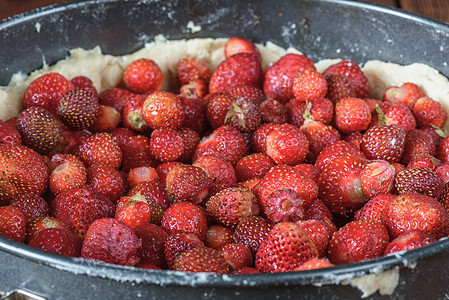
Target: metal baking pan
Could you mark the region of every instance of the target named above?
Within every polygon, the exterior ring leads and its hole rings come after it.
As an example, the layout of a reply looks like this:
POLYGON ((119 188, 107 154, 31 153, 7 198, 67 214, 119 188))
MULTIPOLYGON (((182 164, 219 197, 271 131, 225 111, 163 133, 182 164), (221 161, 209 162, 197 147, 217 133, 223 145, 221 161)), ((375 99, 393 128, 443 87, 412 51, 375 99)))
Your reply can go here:
MULTIPOLYGON (((291 46, 298 48, 315 61, 324 58, 349 58, 359 63, 374 59, 406 64, 417 62, 425 63, 437 69, 445 76, 449 76, 448 63, 449 25, 444 23, 399 10, 362 2, 338 0, 268 1, 195 0, 185 1, 179 0, 159 1, 155 0, 137 1, 106 0, 74 2, 51 6, 13 17, 0 23, 0 85, 7 85, 12 75, 18 71, 29 72, 42 66, 43 61, 50 65, 67 55, 69 49, 80 47, 88 49, 99 44, 105 53, 116 55, 125 54, 141 48, 160 33, 171 39, 202 37, 223 37, 240 36, 262 43, 269 40, 284 47, 291 46), (201 31, 192 33, 186 26, 189 21, 201 26, 201 31)), ((124 299, 148 298, 169 299, 180 297, 186 299, 219 298, 316 299, 352 299, 367 295, 354 286, 364 278, 374 277, 371 281, 398 278, 398 283, 391 295, 381 295, 382 291, 371 294, 371 299, 440 299, 449 294, 449 270, 449 240, 445 239, 431 245, 401 254, 320 270, 274 274, 236 275, 192 274, 169 271, 154 271, 92 262, 49 254, 0 237, 0 291, 5 298, 22 297, 36 297, 40 299, 124 299)))

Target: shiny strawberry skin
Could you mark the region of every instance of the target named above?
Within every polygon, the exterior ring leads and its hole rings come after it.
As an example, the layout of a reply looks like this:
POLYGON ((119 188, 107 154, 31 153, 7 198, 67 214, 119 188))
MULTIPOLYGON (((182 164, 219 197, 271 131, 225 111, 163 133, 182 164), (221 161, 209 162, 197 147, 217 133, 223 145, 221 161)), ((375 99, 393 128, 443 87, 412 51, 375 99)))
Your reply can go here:
POLYGON ((362 151, 368 159, 378 159, 387 161, 391 163, 399 162, 404 152, 405 146, 406 132, 401 127, 394 125, 379 125, 370 128, 364 133, 360 147, 362 151))

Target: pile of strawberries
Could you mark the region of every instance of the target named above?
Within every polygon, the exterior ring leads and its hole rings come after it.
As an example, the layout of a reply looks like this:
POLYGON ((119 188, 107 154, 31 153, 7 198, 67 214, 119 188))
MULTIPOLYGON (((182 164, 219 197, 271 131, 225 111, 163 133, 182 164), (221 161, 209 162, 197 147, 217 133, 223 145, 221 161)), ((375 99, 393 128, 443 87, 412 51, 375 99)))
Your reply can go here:
POLYGON ((130 63, 119 86, 98 93, 89 78, 81 76, 68 80, 58 73, 50 73, 33 80, 23 98, 24 109, 19 116, 0 123, 0 235, 49 252, 110 263, 152 269, 242 274, 298 271, 356 262, 427 245, 449 235, 449 138, 445 137, 442 129, 448 118, 442 105, 427 96, 414 82, 388 88, 381 99, 371 99, 369 82, 357 64, 350 60, 344 60, 319 73, 310 59, 304 55, 286 54, 264 72, 259 51, 251 41, 235 37, 226 42, 224 59, 214 71, 198 58, 187 57, 176 63, 176 77, 180 89, 176 93, 160 90, 164 79, 159 66, 151 59, 140 59, 130 63))

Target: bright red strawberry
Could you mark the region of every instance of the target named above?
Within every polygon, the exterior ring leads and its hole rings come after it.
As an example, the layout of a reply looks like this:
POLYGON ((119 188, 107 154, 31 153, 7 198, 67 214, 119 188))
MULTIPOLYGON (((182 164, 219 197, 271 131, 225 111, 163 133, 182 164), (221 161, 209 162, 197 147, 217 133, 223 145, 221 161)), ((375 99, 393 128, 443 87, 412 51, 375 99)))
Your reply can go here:
POLYGON ((95 191, 91 188, 87 186, 82 186, 82 187, 70 189, 58 194, 51 204, 51 214, 68 225, 70 229, 83 240, 89 227, 96 219, 111 217, 114 215, 114 206, 111 201, 101 194, 95 191))
POLYGON ((194 161, 193 166, 198 167, 204 170, 211 181, 209 188, 209 196, 214 195, 224 189, 234 186, 237 180, 235 171, 233 166, 228 162, 222 159, 215 156, 209 155, 201 155, 198 159, 194 161))
POLYGON ((196 234, 201 241, 204 241, 206 237, 207 227, 207 222, 205 214, 202 208, 199 206, 186 201, 182 201, 173 204, 166 210, 162 218, 161 227, 168 232, 167 233, 171 234, 177 231, 188 232, 196 234))
POLYGON ((356 133, 352 133, 343 137, 343 140, 351 144, 360 149, 363 138, 363 133, 359 132, 354 132, 356 133))
POLYGON ((114 88, 107 89, 101 92, 98 97, 99 97, 99 104, 114 107, 118 112, 122 112, 122 109, 127 101, 128 96, 132 96, 135 95, 135 94, 125 89, 117 87, 112 87, 114 88))
POLYGON ((10 205, 19 208, 24 214, 26 219, 27 225, 30 224, 33 219, 47 216, 49 213, 49 206, 43 197, 37 195, 32 193, 18 192, 20 193, 15 194, 11 200, 10 205))
POLYGON ((267 97, 276 99, 282 103, 285 103, 294 97, 292 87, 296 77, 306 70, 310 70, 317 71, 313 62, 307 56, 290 53, 285 55, 268 68, 265 74, 263 85, 263 89, 267 97))
POLYGON ((159 176, 155 168, 142 166, 143 167, 137 167, 132 169, 128 172, 127 179, 127 183, 128 187, 132 188, 138 184, 145 181, 159 181, 159 176))
POLYGON ((168 236, 165 242, 164 255, 169 269, 173 269, 175 260, 178 255, 188 250, 199 247, 204 247, 203 243, 196 234, 178 231, 173 233, 168 236))
POLYGON ((387 203, 394 199, 395 195, 391 194, 380 194, 375 196, 371 199, 360 209, 354 214, 354 220, 369 220, 377 222, 381 222, 381 215, 383 210, 387 203))
POLYGON ((126 68, 123 75, 123 80, 128 89, 133 92, 141 94, 146 93, 151 93, 158 90, 162 87, 163 79, 163 75, 161 70, 157 64, 153 60, 147 59, 141 58, 143 59, 138 59, 130 63, 126 68))
POLYGON ((209 84, 209 93, 222 92, 226 92, 232 88, 241 85, 249 85, 257 87, 261 86, 263 79, 263 70, 260 61, 257 56, 251 53, 237 53, 227 58, 219 64, 211 76, 209 84))
POLYGON ((82 241, 77 235, 70 231, 66 229, 62 228, 47 228, 37 233, 29 243, 29 246, 46 251, 52 253, 70 257, 77 257, 81 256, 82 241))
POLYGON ((214 129, 218 128, 224 125, 227 114, 229 109, 232 105, 235 99, 229 95, 221 93, 217 93, 212 96, 207 105, 206 112, 207 119, 210 126, 214 129))
POLYGON ((325 98, 327 91, 327 83, 325 77, 320 73, 316 71, 310 70, 306 70, 295 78, 292 88, 294 97, 302 101, 310 101, 314 99, 321 98, 325 98))
POLYGON ((337 158, 341 156, 353 156, 362 159, 366 159, 362 152, 358 148, 351 144, 345 141, 341 140, 330 144, 325 147, 320 153, 317 158, 315 162, 315 166, 317 166, 321 171, 332 161, 337 158))
POLYGON ((123 159, 121 167, 122 171, 128 172, 132 169, 138 167, 146 166, 150 166, 154 167, 157 165, 155 157, 151 154, 151 147, 150 138, 142 135, 136 135, 125 139, 120 146, 123 155, 123 159))
POLYGON ((50 152, 49 155, 60 153, 71 154, 75 154, 78 147, 85 139, 93 134, 89 131, 85 130, 75 131, 71 131, 67 129, 62 131, 63 138, 62 149, 59 147, 57 147, 50 152))
POLYGON ((319 221, 314 219, 310 219, 308 220, 300 221, 296 223, 309 235, 309 236, 315 245, 317 249, 319 257, 324 257, 331 237, 330 233, 325 225, 319 221))
POLYGON ((404 233, 400 235, 389 243, 384 251, 384 255, 388 255, 393 253, 398 252, 408 251, 414 249, 436 242, 436 239, 430 236, 420 232, 416 231, 410 231, 404 233))
POLYGON ((336 129, 331 126, 318 121, 313 120, 313 118, 307 118, 301 126, 300 129, 306 136, 309 142, 309 152, 307 157, 307 161, 314 163, 316 159, 322 150, 328 145, 341 139, 340 133, 336 129))
POLYGON ((399 162, 404 152, 405 146, 406 134, 405 130, 398 126, 394 125, 378 125, 370 128, 364 133, 360 147, 365 156, 369 159, 378 159, 387 161, 391 163, 399 162))
POLYGON ((237 243, 231 243, 222 247, 220 250, 227 263, 229 264, 232 270, 234 270, 245 267, 251 267, 253 258, 251 252, 245 245, 237 243))
POLYGON ((271 98, 268 98, 261 103, 259 107, 262 120, 262 124, 263 123, 282 124, 287 122, 287 112, 285 106, 275 99, 271 98))
POLYGON ((69 226, 64 223, 55 217, 45 216, 46 217, 41 217, 33 219, 27 226, 27 234, 26 241, 28 242, 40 231, 49 228, 63 228, 69 230, 69 226))
POLYGON ((386 161, 382 160, 375 160, 367 163, 363 168, 360 173, 360 177, 361 185, 363 191, 370 199, 380 194, 387 194, 393 191, 396 174, 396 171, 392 165, 386 161))
POLYGON ((363 99, 357 98, 345 98, 337 102, 335 106, 335 123, 339 130, 345 133, 349 133, 362 131, 367 129, 371 121, 371 113, 368 105, 363 99))
POLYGON ((20 146, 3 143, 4 144, 0 144, 0 203, 9 203, 12 196, 20 191, 30 193, 34 193, 38 195, 43 195, 47 189, 49 176, 50 173, 43 157, 36 152, 24 146, 20 146))
POLYGON ((412 110, 415 103, 418 99, 425 96, 424 91, 417 85, 413 83, 407 82, 399 86, 392 86, 386 89, 383 95, 383 101, 403 104, 411 110, 412 110))
POLYGON ((7 143, 15 145, 21 145, 22 141, 21 136, 17 128, 2 120, 0 120, 0 142, 3 143, 7 143))
POLYGON ((443 163, 438 159, 432 156, 429 155, 421 157, 418 157, 412 160, 406 167, 407 169, 419 167, 425 168, 430 170, 435 171, 437 167, 441 166, 443 163))
POLYGON ((162 162, 174 161, 180 158, 184 151, 184 142, 182 137, 176 130, 168 128, 158 128, 153 131, 150 138, 150 144, 151 154, 158 160, 162 162))
POLYGON ((230 105, 228 109, 224 120, 224 124, 232 126, 237 129, 241 132, 247 133, 252 132, 260 125, 261 121, 261 115, 259 107, 255 104, 249 100, 242 98, 238 98, 230 105))
POLYGON ((365 204, 368 200, 367 195, 363 192, 361 183, 360 174, 365 164, 364 160, 354 156, 342 156, 336 158, 331 162, 325 166, 320 175, 319 180, 319 197, 329 208, 334 214, 345 216, 354 212, 365 204))
POLYGON ((84 240, 81 252, 81 257, 85 259, 100 261, 113 264, 132 266, 136 265, 140 259, 138 255, 139 249, 142 245, 141 241, 130 227, 123 223, 113 218, 103 218, 94 221, 87 232, 86 237, 84 240))
POLYGON ((327 219, 332 220, 332 214, 328 207, 324 204, 324 202, 317 198, 314 198, 308 208, 306 209, 304 217, 305 220, 311 219, 315 219, 319 220, 323 218, 327 219))
POLYGON ((356 262, 368 259, 379 257, 383 254, 384 250, 389 242, 389 237, 387 229, 382 223, 370 221, 351 221, 338 230, 332 237, 328 249, 328 256, 331 262, 336 265, 356 262))
POLYGON ((82 141, 77 150, 79 157, 88 167, 96 163, 99 163, 111 166, 112 168, 117 169, 121 166, 122 160, 122 152, 118 144, 114 139, 112 135, 108 133, 96 133, 82 141))
POLYGON ((195 166, 182 164, 183 165, 177 165, 170 169, 166 178, 165 184, 167 192, 172 202, 189 201, 195 204, 201 203, 208 195, 211 180, 203 169, 195 166))
POLYGON ((206 83, 208 83, 211 75, 211 71, 209 67, 208 63, 197 58, 191 57, 186 57, 177 62, 176 67, 176 75, 177 81, 180 86, 191 82, 195 80, 201 80, 206 83))
POLYGON ((406 232, 415 230, 433 237, 439 239, 448 235, 449 227, 449 213, 441 203, 430 197, 415 193, 407 193, 395 197, 392 201, 388 202, 382 212, 382 222, 388 229, 391 238, 393 239, 406 232))
POLYGON ((246 154, 247 148, 245 141, 241 132, 231 126, 225 125, 216 129, 209 135, 203 138, 198 145, 193 156, 194 161, 198 159, 202 155, 213 155, 225 160, 233 165, 246 154))
POLYGON ((144 132, 149 129, 149 125, 144 119, 142 111, 144 102, 147 96, 140 94, 128 96, 125 97, 126 100, 121 111, 122 121, 124 126, 133 130, 137 132, 144 132))
POLYGON ((413 115, 411 110, 406 107, 406 106, 399 103, 383 102, 376 106, 375 110, 373 113, 371 122, 370 127, 377 125, 396 125, 402 128, 406 131, 416 128, 416 121, 413 115))
POLYGON ((305 160, 309 152, 309 142, 305 134, 295 125, 285 123, 274 128, 267 136, 266 141, 266 154, 272 158, 276 163, 280 164, 295 165, 305 160))
POLYGON ((90 90, 81 88, 74 88, 63 95, 63 96, 59 101, 56 110, 57 115, 64 124, 72 130, 81 130, 90 128, 94 124, 98 117, 99 113, 99 100, 90 90))
POLYGON ((246 245, 250 250, 254 256, 259 248, 261 243, 266 239, 274 224, 266 219, 260 216, 252 216, 248 217, 245 217, 240 220, 234 231, 233 238, 235 243, 240 243, 246 245))
POLYGON ((308 261, 300 265, 293 270, 294 271, 301 271, 318 269, 330 267, 331 267, 335 266, 326 258, 313 258, 308 261))
POLYGON ((275 225, 266 238, 261 244, 255 256, 255 267, 260 271, 264 273, 286 272, 293 271, 296 267, 313 258, 319 256, 315 245, 305 231, 297 224, 289 222, 282 222, 275 225))
POLYGON ((114 107, 102 105, 99 105, 98 117, 94 123, 89 129, 90 131, 95 132, 111 132, 116 129, 121 121, 121 114, 114 107))
POLYGON ((247 39, 243 38, 236 37, 232 37, 226 42, 224 52, 226 58, 238 53, 251 53, 257 56, 259 60, 261 60, 261 56, 259 51, 255 44, 251 41, 247 39))
MULTIPOLYGON (((404 146, 404 152, 401 161, 404 165, 408 165, 412 161, 418 158, 426 156, 431 156, 435 155, 436 151, 436 146, 430 136, 429 136, 422 131, 418 129, 413 129, 406 132, 406 136, 404 146)), ((443 161, 445 161, 439 155, 436 157, 443 161)), ((440 147, 442 143, 438 146, 440 147)))
POLYGON ((330 100, 326 98, 316 98, 318 99, 314 99, 309 103, 311 103, 310 114, 315 120, 316 121, 320 121, 328 125, 333 121, 334 115, 334 106, 330 100))
POLYGON ((325 97, 331 101, 334 105, 342 99, 348 98, 352 98, 356 97, 356 92, 353 86, 349 80, 345 76, 338 74, 332 73, 327 74, 323 74, 326 80, 327 84, 327 92, 325 97))
POLYGON ((266 98, 265 94, 261 88, 249 85, 239 85, 225 92, 235 99, 243 98, 252 102, 257 105, 260 105, 266 98))
POLYGON ((0 207, 0 235, 18 242, 24 242, 26 235, 26 217, 24 213, 18 208, 14 206, 7 205, 0 207))
POLYGON ((25 92, 23 100, 23 104, 25 108, 33 106, 40 106, 48 110, 53 113, 56 113, 56 109, 58 105, 59 100, 65 93, 74 88, 74 85, 67 79, 62 75, 58 73, 49 73, 39 77, 32 81, 25 92))
POLYGON ((163 229, 158 226, 154 224, 144 224, 135 228, 134 231, 137 237, 141 239, 142 243, 142 246, 139 250, 139 257, 141 258, 137 266, 138 267, 145 263, 152 264, 162 269, 168 268, 165 257, 165 243, 169 235, 163 229))
POLYGON ((177 271, 192 272, 209 272, 219 274, 224 274, 229 273, 229 266, 221 253, 217 250, 211 248, 205 247, 192 248, 194 249, 187 250, 177 256, 174 262, 173 269, 177 271))
POLYGON ((323 75, 334 73, 332 74, 339 74, 346 77, 350 82, 354 89, 355 97, 360 98, 367 98, 369 94, 370 90, 370 85, 368 79, 360 68, 354 61, 348 60, 343 60, 327 68, 323 73, 323 75))
POLYGON ((276 163, 267 155, 263 153, 255 153, 246 156, 241 159, 236 163, 235 168, 235 173, 239 181, 245 181, 254 178, 262 178, 276 163))
POLYGON ((443 187, 443 183, 438 176, 436 172, 425 168, 417 167, 419 168, 412 168, 404 170, 398 173, 395 180, 395 188, 399 194, 413 193, 417 193, 421 194, 437 199, 439 199, 443 187))
POLYGON ((197 97, 197 98, 186 97, 182 95, 176 96, 180 99, 184 107, 184 119, 182 127, 190 128, 194 130, 199 133, 203 133, 208 125, 206 111, 208 103, 204 98, 197 97))
MULTIPOLYGON (((152 201, 156 203, 161 206, 163 210, 167 209, 171 204, 165 189, 162 184, 158 181, 143 181, 135 186, 128 192, 127 196, 132 197, 137 194, 144 196, 147 201, 152 201)), ((117 209, 121 208, 119 205, 120 201, 117 204, 117 209)))
POLYGON ((412 112, 416 120, 418 126, 433 125, 433 126, 442 128, 446 123, 448 117, 445 109, 442 104, 428 97, 421 97, 414 104, 412 112))
POLYGON ((134 229, 141 225, 146 224, 154 224, 159 225, 161 221, 164 211, 160 205, 153 201, 146 200, 145 196, 138 193, 130 197, 121 197, 117 206, 116 212, 114 217, 128 225, 130 227, 134 229))
POLYGON ((253 152, 261 153, 265 153, 266 151, 266 139, 269 134, 272 131, 279 125, 275 124, 261 124, 253 133, 251 137, 250 146, 250 147, 253 152))
POLYGON ((233 228, 238 224, 241 218, 251 216, 256 216, 260 212, 256 197, 248 188, 231 187, 233 188, 228 188, 221 191, 216 194, 209 199, 206 204, 206 211, 212 218, 216 222, 225 226, 233 228))
POLYGON ((321 172, 317 167, 311 164, 304 163, 293 166, 297 169, 302 172, 310 178, 316 183, 318 183, 318 179, 321 172))
POLYGON ((204 82, 204 81, 200 79, 196 79, 182 85, 180 88, 179 95, 188 98, 194 98, 203 97, 207 95, 208 93, 208 82, 204 82))
POLYGON ((42 107, 36 106, 27 108, 21 112, 17 120, 17 128, 21 136, 22 141, 22 145, 26 146, 36 151, 41 154, 47 154, 62 143, 62 125, 51 112, 42 107))
POLYGON ((234 230, 228 227, 223 226, 219 225, 213 225, 208 227, 206 234, 206 238, 204 242, 204 245, 211 248, 219 250, 224 246, 227 244, 233 243, 233 238, 234 230))
POLYGON ((87 169, 87 179, 86 184, 93 188, 93 190, 102 194, 106 196, 111 202, 115 204, 122 195, 124 191, 124 182, 121 176, 119 171, 110 166, 99 163, 91 165, 87 169))
POLYGON ((144 119, 152 129, 161 128, 179 129, 183 124, 185 116, 184 109, 182 102, 175 94, 169 92, 157 91, 147 96, 142 107, 142 114, 144 119))

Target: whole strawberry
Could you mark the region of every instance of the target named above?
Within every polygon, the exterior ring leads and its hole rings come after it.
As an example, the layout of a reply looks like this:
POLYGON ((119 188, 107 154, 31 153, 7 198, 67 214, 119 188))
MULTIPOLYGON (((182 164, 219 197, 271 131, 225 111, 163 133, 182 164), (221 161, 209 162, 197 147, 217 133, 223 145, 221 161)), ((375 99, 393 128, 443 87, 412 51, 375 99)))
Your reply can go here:
POLYGON ((180 99, 176 97, 173 93, 161 91, 157 91, 147 96, 142 107, 142 115, 144 119, 152 129, 161 128, 179 129, 182 125, 185 117, 184 108, 180 99))
POLYGON ((123 75, 123 80, 128 89, 135 93, 151 93, 158 90, 162 87, 163 79, 163 75, 161 70, 157 64, 153 60, 142 58, 131 62, 126 68, 123 75))
POLYGON ((8 238, 18 242, 24 242, 26 235, 26 217, 22 211, 18 207, 7 205, 0 207, 0 236, 8 238))
POLYGON ((72 130, 81 130, 89 128, 94 124, 98 117, 99 113, 99 100, 90 90, 81 88, 74 88, 66 93, 59 101, 56 111, 57 115, 64 124, 72 130))
POLYGON ((396 189, 399 194, 412 193, 417 193, 421 194, 437 199, 439 199, 443 187, 443 183, 435 171, 430 170, 426 168, 418 167, 404 170, 398 173, 395 179, 395 185, 396 189))
POLYGON ((249 100, 242 98, 237 98, 231 105, 228 109, 224 120, 224 124, 232 126, 242 132, 251 132, 255 130, 259 126, 261 122, 261 116, 260 111, 258 106, 249 100))
POLYGON ((389 243, 384 251, 384 255, 387 255, 398 252, 407 251, 414 249, 436 242, 436 239, 430 236, 420 232, 416 231, 411 231, 403 233, 389 243))
POLYGON ((37 233, 29 243, 29 246, 43 250, 48 252, 65 256, 73 257, 77 257, 81 256, 82 241, 77 235, 70 231, 66 229, 62 228, 47 228, 37 233))
POLYGON ((231 164, 223 159, 215 156, 209 155, 201 155, 198 159, 194 161, 192 165, 200 168, 204 170, 211 181, 209 188, 209 196, 214 195, 224 189, 234 186, 237 181, 236 172, 231 164))
POLYGON ((175 260, 178 255, 190 249, 201 247, 205 247, 204 243, 200 240, 196 234, 192 233, 184 232, 180 231, 176 231, 168 236, 165 241, 164 250, 164 254, 167 265, 169 269, 173 269, 175 260))
POLYGON ((348 98, 352 98, 356 97, 356 93, 354 88, 350 81, 344 76, 339 74, 333 73, 324 74, 327 84, 327 92, 325 97, 331 101, 334 105, 342 99, 348 98))
POLYGON ((181 164, 171 168, 167 175, 165 183, 167 192, 172 202, 189 201, 195 204, 199 204, 207 197, 211 180, 203 169, 190 165, 181 164))
POLYGON ((413 114, 416 119, 418 126, 432 125, 439 128, 443 127, 446 123, 448 117, 445 109, 442 104, 428 97, 420 97, 415 103, 412 110, 413 114))
POLYGON ((167 265, 164 252, 165 248, 165 243, 169 235, 163 229, 158 226, 154 224, 144 224, 135 228, 134 231, 137 237, 141 239, 142 243, 142 246, 139 250, 139 254, 140 260, 137 266, 138 268, 140 264, 146 263, 150 263, 158 267, 163 269, 167 268, 167 265))
POLYGON ((322 268, 333 267, 334 265, 326 258, 313 258, 308 261, 295 268, 294 271, 301 271, 318 269, 322 268))
POLYGON ((350 82, 354 89, 355 97, 360 98, 367 98, 369 94, 370 90, 370 85, 368 80, 358 65, 353 61, 348 59, 339 62, 327 68, 323 73, 323 75, 331 74, 339 74, 346 77, 350 82))
POLYGON ((309 152, 309 142, 305 134, 296 126, 285 122, 284 124, 277 126, 266 136, 266 154, 272 158, 277 164, 295 165, 305 160, 309 152))
POLYGON ((368 105, 363 99, 357 98, 344 98, 339 101, 335 106, 335 123, 339 130, 345 133, 349 133, 362 131, 367 129, 371 121, 371 113, 368 105))
POLYGON ((246 245, 254 256, 259 248, 261 243, 266 239, 274 224, 270 221, 260 216, 249 216, 241 218, 233 233, 233 239, 235 243, 240 243, 246 245))
POLYGON ((141 225, 146 224, 153 224, 160 225, 161 221, 164 211, 160 205, 153 201, 149 201, 145 199, 145 197, 138 193, 130 197, 122 197, 117 205, 116 212, 114 217, 128 225, 130 227, 134 229, 141 225))
POLYGON ((206 62, 194 57, 186 57, 179 60, 176 64, 176 74, 177 80, 180 86, 187 84, 195 80, 201 80, 208 84, 211 74, 209 66, 206 62))
POLYGON ((19 208, 24 214, 26 219, 27 225, 31 223, 34 219, 48 216, 49 212, 49 206, 45 199, 38 195, 31 193, 19 192, 12 197, 10 205, 19 208))
POLYGON ((192 272, 210 272, 220 274, 224 274, 228 273, 230 268, 223 255, 218 250, 206 247, 198 247, 186 251, 182 253, 177 256, 174 262, 173 269, 177 271, 192 272))
POLYGON ((255 267, 260 271, 264 273, 286 272, 293 271, 296 267, 309 260, 318 256, 318 253, 315 245, 305 231, 297 224, 289 222, 282 222, 275 225, 266 238, 261 244, 255 256, 255 267))
POLYGON ((252 260, 253 260, 251 252, 245 245, 237 243, 231 243, 221 247, 220 251, 233 271, 234 270, 245 267, 250 267, 252 264, 252 260))
POLYGON ((17 127, 14 126, 2 120, 0 120, 0 142, 3 143, 7 143, 11 144, 20 145, 22 144, 22 140, 19 132, 17 128, 17 127))
POLYGON ((204 242, 204 245, 211 248, 219 250, 224 246, 227 244, 233 243, 234 242, 233 238, 234 230, 228 227, 220 225, 213 225, 208 227, 206 234, 206 238, 204 242))
POLYGON ((393 166, 386 161, 380 160, 376 160, 368 163, 364 166, 360 173, 360 177, 362 189, 365 194, 370 198, 372 198, 380 194, 387 194, 393 191, 396 174, 396 171, 393 166))
POLYGON ((80 145, 78 146, 77 153, 80 159, 88 166, 92 165, 96 163, 100 163, 111 166, 112 168, 117 169, 121 166, 122 161, 123 157, 122 152, 117 142, 116 142, 111 134, 102 132, 103 133, 98 133, 91 136, 82 141, 80 145))
POLYGON ((231 37, 226 43, 224 49, 226 59, 232 55, 239 53, 252 53, 257 56, 259 60, 261 60, 261 56, 259 51, 256 45, 251 41, 247 39, 243 38, 235 37, 231 37))
POLYGON ((311 70, 306 70, 294 79, 292 88, 294 97, 302 101, 311 101, 311 100, 325 97, 327 92, 327 83, 325 77, 321 73, 311 70))
POLYGON ((405 146, 406 133, 405 130, 398 126, 394 125, 378 125, 370 128, 364 133, 360 147, 362 151, 368 159, 378 159, 387 161, 391 163, 399 162, 404 152, 405 146))
POLYGON ((387 203, 391 201, 396 197, 392 194, 381 194, 376 196, 375 196, 368 201, 365 205, 354 214, 354 220, 369 220, 378 222, 382 222, 381 218, 382 212, 387 203))

